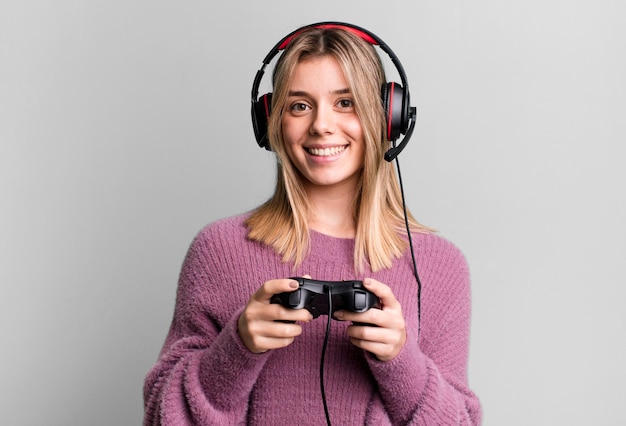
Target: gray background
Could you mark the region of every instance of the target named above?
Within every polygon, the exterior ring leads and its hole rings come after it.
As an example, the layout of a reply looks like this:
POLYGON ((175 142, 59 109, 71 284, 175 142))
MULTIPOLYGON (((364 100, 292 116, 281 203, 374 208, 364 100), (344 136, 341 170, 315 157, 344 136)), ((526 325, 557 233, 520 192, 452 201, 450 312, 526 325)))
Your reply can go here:
POLYGON ((374 31, 392 47, 406 68, 419 119, 413 139, 401 157, 409 206, 423 223, 437 228, 464 251, 472 267, 474 307, 469 378, 484 405, 485 425, 626 425, 626 333, 624 259, 626 252, 624 151, 626 104, 626 3, 619 1, 392 1, 247 2, 149 1, 3 1, 0 5, 0 417, 5 425, 137 425, 142 421, 142 379, 156 358, 171 318, 180 263, 193 236, 207 222, 252 208, 270 196, 275 175, 272 156, 256 148, 249 118, 250 86, 263 57, 278 39, 300 25, 328 19, 349 21, 374 31))

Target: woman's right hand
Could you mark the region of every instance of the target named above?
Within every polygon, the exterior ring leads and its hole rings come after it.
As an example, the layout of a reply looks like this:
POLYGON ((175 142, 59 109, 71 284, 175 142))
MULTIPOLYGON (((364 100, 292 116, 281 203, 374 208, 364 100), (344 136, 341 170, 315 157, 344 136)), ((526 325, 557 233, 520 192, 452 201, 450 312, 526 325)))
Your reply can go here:
POLYGON ((293 291, 298 288, 298 282, 290 279, 278 279, 265 282, 250 298, 238 321, 238 331, 244 345, 253 353, 262 353, 272 349, 285 347, 292 343, 295 338, 301 334, 303 328, 296 322, 308 322, 314 317, 305 309, 288 309, 279 304, 274 304, 270 302, 272 296, 284 292, 293 291))

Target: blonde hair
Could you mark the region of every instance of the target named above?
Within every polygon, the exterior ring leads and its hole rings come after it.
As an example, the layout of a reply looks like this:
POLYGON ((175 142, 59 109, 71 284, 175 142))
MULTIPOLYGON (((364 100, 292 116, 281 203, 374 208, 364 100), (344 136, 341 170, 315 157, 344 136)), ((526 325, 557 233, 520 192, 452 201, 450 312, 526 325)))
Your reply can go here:
MULTIPOLYGON (((356 229, 354 261, 355 272, 363 272, 366 262, 374 272, 391 267, 394 258, 399 258, 408 246, 401 193, 394 168, 383 157, 390 144, 386 139, 385 118, 381 97, 381 89, 385 79, 383 67, 373 46, 348 31, 334 28, 311 28, 300 33, 292 40, 277 62, 273 75, 272 111, 268 121, 268 136, 271 148, 277 159, 277 177, 275 191, 272 197, 253 212, 246 222, 249 229, 248 238, 269 245, 283 257, 284 262, 294 262, 294 267, 298 266, 308 254, 310 237, 307 219, 309 205, 301 176, 287 155, 281 129, 282 111, 285 105, 293 72, 299 63, 312 57, 331 56, 340 64, 349 87, 355 98, 355 109, 363 130, 365 143, 365 158, 354 206, 356 229)), ((432 230, 419 224, 407 209, 407 215, 412 231, 428 233, 432 230)))

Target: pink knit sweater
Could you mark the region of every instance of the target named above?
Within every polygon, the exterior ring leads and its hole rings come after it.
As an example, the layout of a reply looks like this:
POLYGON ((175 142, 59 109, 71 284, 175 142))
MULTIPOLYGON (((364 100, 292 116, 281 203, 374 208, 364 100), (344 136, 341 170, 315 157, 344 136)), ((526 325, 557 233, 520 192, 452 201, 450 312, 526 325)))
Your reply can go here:
POLYGON ((322 316, 306 324, 302 334, 288 347, 259 354, 249 353, 237 334, 237 319, 250 296, 266 280, 308 274, 320 280, 360 279, 370 276, 390 286, 402 305, 407 327, 407 342, 400 354, 391 362, 381 362, 351 344, 346 335, 346 323, 333 320, 325 363, 325 389, 330 417, 334 425, 465 425, 481 423, 480 402, 468 387, 467 368, 470 316, 470 292, 468 268, 461 252, 449 242, 436 235, 415 234, 413 239, 422 286, 421 337, 417 342, 417 292, 409 251, 388 270, 356 276, 353 270, 354 240, 334 238, 312 231, 310 255, 296 271, 268 247, 248 240, 243 215, 212 223, 203 229, 191 244, 181 271, 173 320, 158 361, 146 376, 144 388, 145 425, 317 425, 325 423, 319 379, 320 358, 328 317, 322 316))

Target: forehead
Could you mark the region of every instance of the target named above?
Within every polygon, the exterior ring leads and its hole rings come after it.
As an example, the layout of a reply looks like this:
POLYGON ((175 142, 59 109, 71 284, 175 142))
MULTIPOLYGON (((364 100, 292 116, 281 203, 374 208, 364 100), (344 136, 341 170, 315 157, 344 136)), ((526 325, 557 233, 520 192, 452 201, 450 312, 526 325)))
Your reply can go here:
POLYGON ((323 56, 311 57, 302 60, 295 65, 289 84, 290 88, 297 86, 309 86, 313 87, 326 86, 338 86, 347 87, 347 82, 343 71, 338 61, 332 56, 327 55, 323 56))

